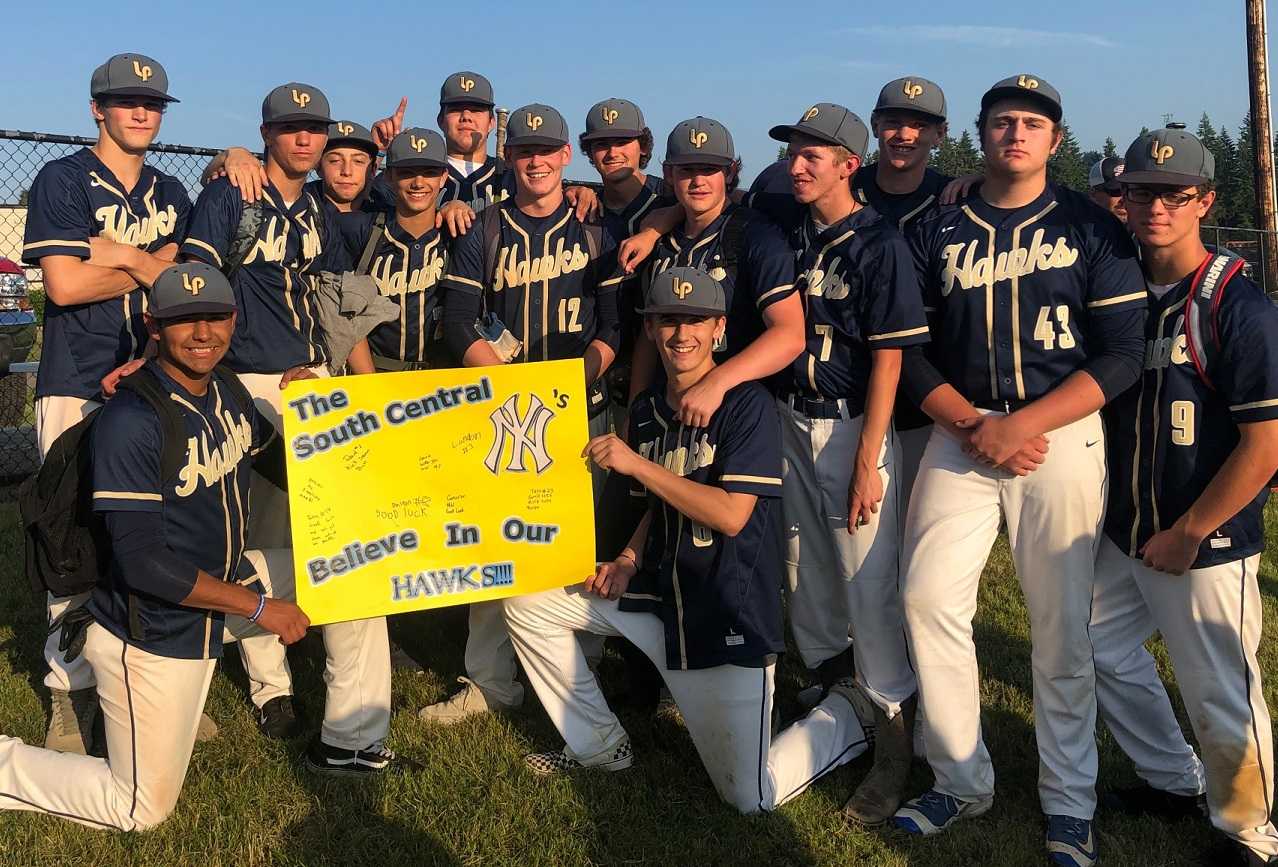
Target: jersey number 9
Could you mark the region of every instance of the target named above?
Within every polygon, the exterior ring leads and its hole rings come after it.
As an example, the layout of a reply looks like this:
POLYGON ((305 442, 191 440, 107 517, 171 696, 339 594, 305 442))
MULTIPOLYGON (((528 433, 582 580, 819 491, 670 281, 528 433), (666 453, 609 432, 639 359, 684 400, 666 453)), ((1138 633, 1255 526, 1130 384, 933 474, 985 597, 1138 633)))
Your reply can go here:
POLYGON ((1192 401, 1178 400, 1171 403, 1171 425, 1172 429, 1171 438, 1173 443, 1180 446, 1193 446, 1195 439, 1194 425, 1195 405, 1192 401))

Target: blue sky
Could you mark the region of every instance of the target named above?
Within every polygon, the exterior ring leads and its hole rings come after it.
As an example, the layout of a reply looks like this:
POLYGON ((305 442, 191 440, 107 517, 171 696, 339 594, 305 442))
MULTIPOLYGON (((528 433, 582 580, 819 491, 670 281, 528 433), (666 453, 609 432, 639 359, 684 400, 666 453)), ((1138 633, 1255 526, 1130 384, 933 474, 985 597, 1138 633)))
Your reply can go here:
MULTIPOLYGON (((663 151, 665 136, 678 121, 699 114, 715 117, 731 129, 750 178, 776 154, 766 130, 775 123, 792 122, 813 102, 833 100, 867 117, 883 82, 910 73, 938 81, 949 99, 952 132, 971 127, 982 91, 1001 77, 1031 71, 1062 91, 1067 119, 1085 149, 1098 148, 1108 134, 1123 148, 1143 125, 1159 127, 1166 112, 1194 127, 1202 110, 1234 130, 1248 108, 1243 4, 1178 0, 1124 2, 1084 0, 1046 6, 996 0, 854 4, 855 14, 840 13, 838 2, 807 4, 732 2, 612 4, 606 13, 590 2, 451 4, 389 0, 375 4, 229 2, 200 8, 119 0, 108 8, 81 0, 14 4, 5 13, 8 44, 3 63, 3 128, 92 135, 86 103, 91 70, 114 52, 137 51, 160 59, 181 102, 170 110, 160 137, 164 142, 209 146, 256 142, 261 99, 271 87, 294 79, 325 90, 337 115, 367 123, 390 112, 401 95, 409 97, 408 123, 433 127, 440 82, 451 72, 470 68, 488 76, 505 108, 543 101, 562 111, 575 137, 591 104, 614 95, 639 104, 663 151)), ((573 177, 595 177, 579 155, 568 169, 573 177)))

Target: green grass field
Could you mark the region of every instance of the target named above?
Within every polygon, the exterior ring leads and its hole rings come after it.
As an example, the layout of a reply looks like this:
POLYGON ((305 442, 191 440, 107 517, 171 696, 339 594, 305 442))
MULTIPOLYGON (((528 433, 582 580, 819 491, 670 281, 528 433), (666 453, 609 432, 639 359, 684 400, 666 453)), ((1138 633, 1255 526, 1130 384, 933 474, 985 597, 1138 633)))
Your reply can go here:
MULTIPOLYGON (((445 695, 461 670, 464 618, 460 610, 405 616, 392 627, 403 645, 428 667, 427 674, 395 676, 391 747, 425 765, 425 770, 366 784, 329 782, 308 773, 300 762, 305 740, 285 745, 263 739, 253 726, 236 653, 216 675, 207 708, 222 730, 217 741, 197 745, 177 812, 161 828, 137 835, 92 831, 57 819, 23 813, 0 813, 0 865, 430 865, 916 865, 1027 865, 1043 863, 1031 713, 1028 627, 1005 545, 999 542, 986 571, 977 626, 985 733, 998 772, 996 806, 986 817, 960 825, 940 838, 919 841, 850 827, 839 818, 839 809, 869 765, 868 756, 828 777, 773 815, 745 819, 719 802, 686 734, 676 722, 623 715, 638 757, 636 768, 616 775, 598 774, 543 781, 524 770, 520 757, 532 748, 558 747, 560 741, 531 693, 525 713, 442 728, 419 723, 414 710, 445 695)), ((0 731, 38 744, 43 738, 46 703, 39 670, 43 609, 22 578, 14 506, 0 508, 0 731)), ((1097 826, 1104 864, 1147 866, 1192 864, 1209 840, 1203 827, 1172 826, 1152 820, 1133 821, 1100 815, 1097 826)), ((321 716, 323 652, 314 633, 291 651, 296 690, 313 732, 321 716)), ((1274 558, 1266 556, 1261 576, 1267 624, 1261 655, 1270 707, 1274 706, 1278 653, 1273 642, 1278 575, 1274 558)), ((1101 738, 1101 783, 1124 785, 1136 781, 1129 765, 1106 733, 1101 738)), ((777 681, 782 713, 793 713, 799 671, 788 659, 777 681)), ((916 764, 911 785, 921 791, 931 780, 925 766, 916 764)), ((605 680, 618 677, 618 661, 605 659, 605 680)))

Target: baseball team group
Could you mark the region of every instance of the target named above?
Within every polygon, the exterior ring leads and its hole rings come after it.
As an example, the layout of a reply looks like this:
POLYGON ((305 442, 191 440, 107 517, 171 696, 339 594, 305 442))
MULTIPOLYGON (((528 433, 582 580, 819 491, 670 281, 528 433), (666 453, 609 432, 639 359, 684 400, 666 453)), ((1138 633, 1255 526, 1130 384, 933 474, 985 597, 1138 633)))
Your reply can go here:
MULTIPOLYGON (((101 829, 146 830, 173 813, 196 741, 218 736, 203 707, 224 642, 238 642, 262 734, 285 739, 301 734, 285 650, 310 624, 294 601, 280 390, 293 379, 583 358, 600 566, 569 587, 471 605, 460 689, 418 715, 443 726, 524 705, 523 672, 565 745, 525 757, 533 775, 623 771, 635 761, 630 740, 595 676, 605 638, 615 638, 636 703, 673 702, 720 797, 745 814, 772 810, 868 750, 874 759, 841 813, 848 822, 929 836, 991 810, 996 782, 983 735, 974 624, 981 571, 1002 528, 1026 602, 1046 861, 1068 867, 1097 865, 1097 719, 1133 762, 1140 786, 1104 788, 1101 809, 1215 826, 1212 865, 1278 862, 1272 731, 1258 663, 1263 508, 1278 465, 1278 312, 1233 253, 1204 247, 1199 232, 1215 201, 1213 153, 1177 124, 1148 133, 1092 168, 1088 194, 1048 182, 1048 161, 1062 141, 1062 95, 1043 78, 1025 72, 993 84, 978 105, 983 174, 953 180, 928 167, 950 114, 941 87, 916 75, 886 83, 866 123, 843 105, 818 101, 769 131, 787 152, 745 191, 731 132, 701 115, 670 131, 659 172, 649 171, 655 140, 636 104, 612 97, 593 105, 577 138, 555 108, 535 103, 510 112, 502 157, 488 154, 495 105, 489 81, 467 70, 443 81, 435 130, 405 124, 407 101, 370 127, 335 117, 318 87, 288 82, 262 101, 261 148, 230 148, 211 161, 198 199, 144 160, 175 97, 156 59, 122 53, 93 71, 89 97, 97 144, 44 165, 30 191, 22 259, 42 272, 47 301, 35 407, 41 457, 82 446, 106 557, 85 592, 48 596, 51 721, 43 748, 0 735, 0 808, 42 812, 101 829), (787 630, 811 683, 796 696, 804 715, 782 727, 774 710, 775 673, 787 630), (1162 634, 1200 753, 1188 744, 1145 641, 1162 634), (564 183, 575 146, 601 177, 598 185, 564 183), (906 791, 915 758, 931 766, 931 789, 906 791)), ((320 626, 325 647, 325 714, 304 755, 309 771, 370 779, 416 766, 388 747, 392 667, 416 667, 379 618, 320 626)))

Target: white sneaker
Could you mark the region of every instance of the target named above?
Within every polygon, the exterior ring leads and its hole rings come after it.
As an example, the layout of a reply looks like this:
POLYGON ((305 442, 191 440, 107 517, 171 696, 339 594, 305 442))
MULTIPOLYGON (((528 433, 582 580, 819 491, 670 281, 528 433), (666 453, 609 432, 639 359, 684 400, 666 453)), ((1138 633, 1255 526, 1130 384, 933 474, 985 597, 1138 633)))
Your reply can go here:
POLYGON ((473 716, 494 712, 516 710, 520 705, 504 705, 489 701, 479 686, 467 677, 459 677, 458 681, 464 687, 445 700, 422 708, 418 713, 420 720, 447 725, 455 724, 473 716))
POLYGON ((592 760, 589 764, 585 764, 567 755, 563 748, 559 751, 529 754, 525 756, 525 764, 535 774, 542 777, 558 775, 584 769, 599 769, 614 772, 630 768, 633 763, 633 750, 628 736, 615 750, 602 756, 600 760, 592 760))

